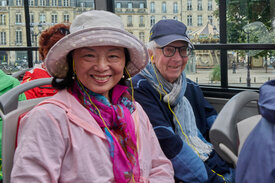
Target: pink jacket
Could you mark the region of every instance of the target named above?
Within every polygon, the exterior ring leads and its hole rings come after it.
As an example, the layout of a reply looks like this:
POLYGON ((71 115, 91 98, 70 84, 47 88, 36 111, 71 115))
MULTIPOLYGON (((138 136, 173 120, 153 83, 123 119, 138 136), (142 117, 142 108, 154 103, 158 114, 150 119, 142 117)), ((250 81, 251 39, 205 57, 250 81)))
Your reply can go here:
MULTIPOLYGON (((14 160, 14 164, 11 176, 11 182, 23 182, 27 183, 31 182, 50 183, 62 182, 67 183, 105 183, 114 182, 114 178, 112 166, 109 153, 108 143, 105 135, 97 123, 86 109, 72 96, 66 90, 62 90, 50 99, 44 101, 25 116, 21 122, 18 135, 18 146, 15 153, 14 160)), ((134 119, 136 127, 136 132, 138 139, 138 146, 139 160, 141 172, 141 182, 169 183, 174 182, 174 174, 171 162, 167 159, 163 153, 147 116, 140 105, 136 103, 136 110, 132 115, 134 119)))

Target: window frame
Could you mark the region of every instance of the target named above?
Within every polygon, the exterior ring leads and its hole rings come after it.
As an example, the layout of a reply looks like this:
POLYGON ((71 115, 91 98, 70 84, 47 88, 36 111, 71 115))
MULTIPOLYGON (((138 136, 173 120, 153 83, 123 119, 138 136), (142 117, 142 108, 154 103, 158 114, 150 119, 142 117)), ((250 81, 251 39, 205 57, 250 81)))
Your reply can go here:
POLYGON ((58 15, 56 13, 52 13, 54 14, 51 14, 51 23, 53 24, 57 24, 58 22, 58 15))
POLYGON ((187 15, 187 26, 193 26, 193 16, 191 15, 187 15))
POLYGON ((167 13, 167 6, 166 2, 162 2, 162 9, 161 7, 162 11, 160 12, 164 13, 167 13))
POLYGON ((150 2, 150 13, 155 13, 156 12, 155 7, 155 2, 150 2))
POLYGON ((173 13, 178 13, 178 3, 177 2, 173 2, 173 13))
MULTIPOLYGON (((275 43, 269 44, 264 44, 242 43, 227 43, 227 34, 226 29, 227 25, 226 18, 226 12, 227 8, 226 7, 227 1, 223 0, 219 0, 219 5, 218 9, 219 15, 219 31, 220 40, 219 44, 214 43, 212 44, 194 44, 196 50, 220 50, 220 56, 221 64, 220 62, 221 76, 221 82, 220 86, 200 85, 205 95, 206 96, 210 96, 224 98, 230 98, 235 94, 241 91, 245 90, 249 90, 258 91, 259 88, 235 87, 228 86, 228 63, 227 52, 231 50, 274 50, 275 43)), ((31 42, 30 30, 29 23, 26 18, 26 35, 27 47, 1 47, 0 51, 27 51, 29 60, 29 67, 32 67, 32 57, 31 55, 32 51, 36 51, 39 47, 32 47, 31 42)), ((114 0, 106 0, 107 4, 105 10, 114 11, 114 6, 111 6, 114 0)), ((25 17, 29 17, 29 8, 27 0, 25 0, 24 6, 25 12, 25 17)), ((193 0, 188 0, 186 5, 188 6, 189 2, 192 10, 192 6, 193 0)), ((155 13, 155 4, 153 5, 154 12, 150 13, 155 13)), ((153 16, 150 16, 150 23, 153 16)), ((152 8, 150 3, 150 11, 152 8)), ((187 11, 190 13, 187 6, 187 11)), ((154 16, 154 22, 156 19, 154 16)), ((95 2, 99 0, 95 0, 95 2)))
POLYGON ((8 43, 6 42, 7 36, 6 38, 7 35, 5 31, 1 31, 0 34, 0 45, 5 45, 8 43))
POLYGON ((23 42, 22 37, 22 30, 20 29, 18 29, 14 32, 16 32, 15 41, 16 45, 22 45, 23 42))
POLYGON ((15 16, 15 24, 21 24, 22 22, 22 14, 20 13, 16 13, 15 16))
POLYGON ((4 14, 0 14, 0 25, 6 25, 6 17, 8 17, 4 14))
POLYGON ((208 5, 207 9, 208 11, 212 11, 213 9, 213 0, 208 0, 208 2, 207 7, 208 5))
POLYGON ((203 6, 202 4, 202 0, 197 0, 197 9, 198 11, 202 11, 203 9, 202 5, 203 6))
POLYGON ((63 17, 63 21, 67 23, 70 22, 70 18, 69 14, 64 14, 63 17))
POLYGON ((203 26, 203 16, 201 15, 197 15, 197 26, 203 26))

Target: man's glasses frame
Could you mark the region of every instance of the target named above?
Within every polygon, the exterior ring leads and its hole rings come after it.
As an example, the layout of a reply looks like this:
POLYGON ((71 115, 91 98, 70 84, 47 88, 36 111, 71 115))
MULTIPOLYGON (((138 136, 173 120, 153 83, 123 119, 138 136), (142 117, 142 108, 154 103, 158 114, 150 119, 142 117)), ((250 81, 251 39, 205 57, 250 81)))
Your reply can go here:
POLYGON ((177 49, 178 51, 180 55, 180 56, 184 58, 189 56, 191 54, 192 50, 193 49, 187 46, 178 47, 172 46, 165 46, 163 47, 157 47, 158 49, 162 49, 162 52, 165 57, 171 57, 175 55, 177 49))

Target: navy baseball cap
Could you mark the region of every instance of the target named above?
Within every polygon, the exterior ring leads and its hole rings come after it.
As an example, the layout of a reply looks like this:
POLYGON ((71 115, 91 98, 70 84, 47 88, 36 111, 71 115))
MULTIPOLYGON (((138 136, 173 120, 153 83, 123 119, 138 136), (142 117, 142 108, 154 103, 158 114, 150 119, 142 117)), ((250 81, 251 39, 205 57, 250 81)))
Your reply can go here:
POLYGON ((151 28, 149 41, 153 41, 153 40, 161 47, 163 47, 175 41, 179 41, 179 40, 188 42, 190 47, 193 48, 195 48, 194 47, 186 33, 187 28, 186 25, 179 21, 172 19, 164 19, 166 20, 161 20, 159 21, 151 28))

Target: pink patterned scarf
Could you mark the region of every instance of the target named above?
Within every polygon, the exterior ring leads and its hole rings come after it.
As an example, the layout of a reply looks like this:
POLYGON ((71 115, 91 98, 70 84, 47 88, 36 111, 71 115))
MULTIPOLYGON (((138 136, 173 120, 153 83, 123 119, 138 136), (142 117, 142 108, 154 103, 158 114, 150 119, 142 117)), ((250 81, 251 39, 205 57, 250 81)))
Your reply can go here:
POLYGON ((135 108, 131 100, 131 95, 127 91, 127 86, 117 85, 113 88, 112 95, 112 103, 109 102, 107 98, 99 94, 93 92, 85 87, 77 81, 76 81, 73 86, 69 91, 83 106, 87 109, 97 122, 105 133, 107 137, 109 143, 109 147, 110 155, 113 165, 113 170, 114 174, 115 182, 124 183, 129 182, 134 179, 135 182, 139 182, 140 176, 140 170, 138 158, 137 143, 135 133, 135 128, 134 121, 131 115, 135 108), (98 109, 98 110, 93 106, 95 105, 98 109), (91 98, 89 100, 88 94, 91 98), (102 121, 101 116, 103 119, 102 121))

